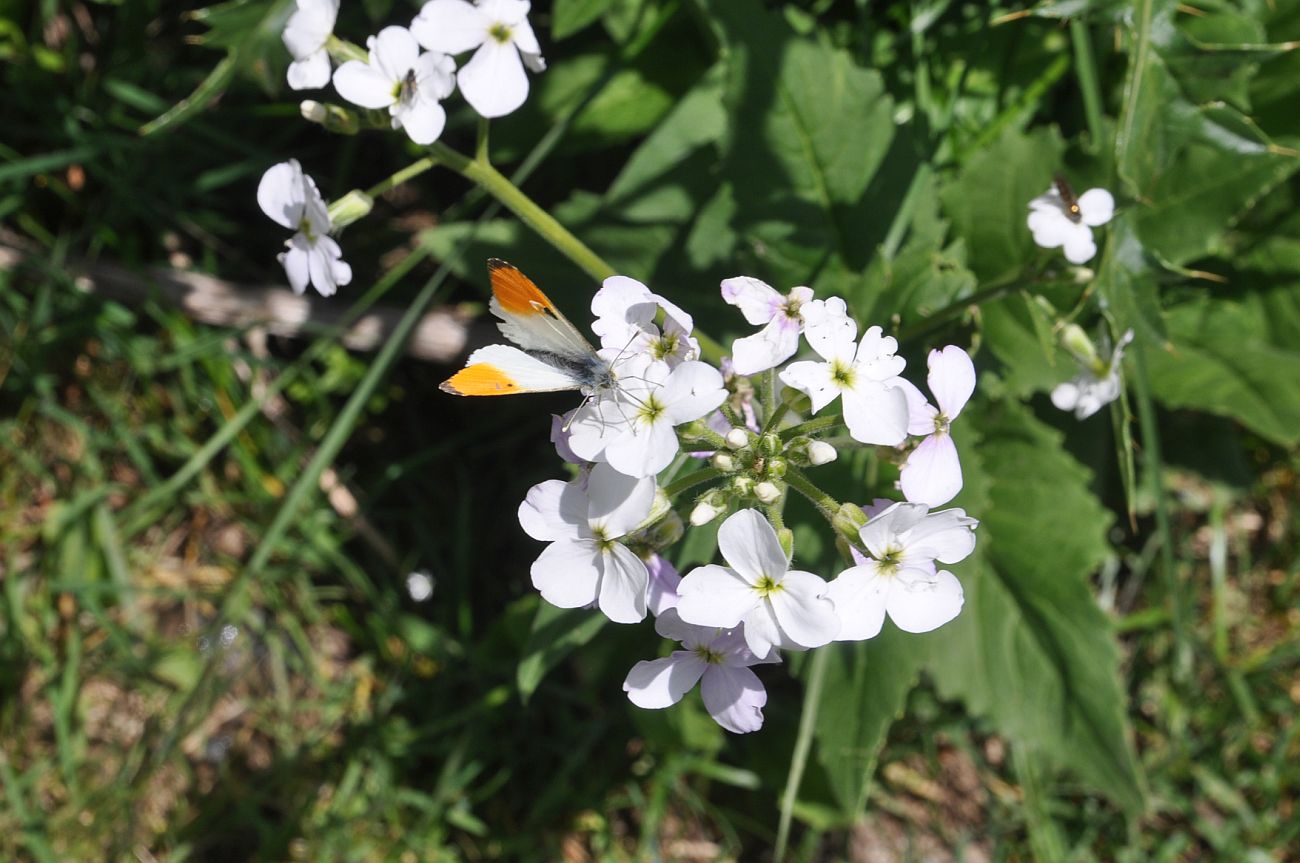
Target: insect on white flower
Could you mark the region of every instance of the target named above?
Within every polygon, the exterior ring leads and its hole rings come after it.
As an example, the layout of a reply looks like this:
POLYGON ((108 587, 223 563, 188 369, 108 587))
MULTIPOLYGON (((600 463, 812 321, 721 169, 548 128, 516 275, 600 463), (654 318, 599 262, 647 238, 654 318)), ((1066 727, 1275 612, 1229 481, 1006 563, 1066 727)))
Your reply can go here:
POLYGON ((424 145, 432 143, 442 134, 447 114, 439 102, 451 94, 455 86, 455 63, 449 56, 435 52, 421 53, 418 44, 409 30, 391 25, 368 39, 369 61, 365 63, 355 60, 346 62, 335 71, 333 81, 340 95, 354 104, 371 109, 387 108, 392 118, 392 128, 403 128, 414 143, 424 145))
POLYGON ((1090 229, 1110 222, 1114 212, 1114 197, 1104 188, 1091 188, 1076 198, 1063 176, 1057 175, 1053 185, 1043 194, 1030 201, 1027 222, 1036 244, 1044 248, 1062 247, 1067 260, 1075 264, 1083 264, 1095 256, 1097 249, 1090 229))

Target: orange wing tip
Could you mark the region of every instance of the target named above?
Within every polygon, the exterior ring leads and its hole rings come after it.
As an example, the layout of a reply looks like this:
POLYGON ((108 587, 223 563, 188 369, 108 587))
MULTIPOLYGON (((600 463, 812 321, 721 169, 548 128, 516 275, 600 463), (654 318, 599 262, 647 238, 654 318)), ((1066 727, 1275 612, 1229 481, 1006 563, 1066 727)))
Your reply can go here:
POLYGON ((548 310, 557 315, 558 313, 551 301, 532 281, 517 268, 501 259, 488 259, 488 266, 494 296, 504 311, 519 316, 532 316, 548 310))
POLYGON ((442 391, 463 396, 489 396, 514 394, 522 391, 519 385, 509 374, 497 367, 486 363, 479 363, 468 366, 445 381, 439 386, 442 391))

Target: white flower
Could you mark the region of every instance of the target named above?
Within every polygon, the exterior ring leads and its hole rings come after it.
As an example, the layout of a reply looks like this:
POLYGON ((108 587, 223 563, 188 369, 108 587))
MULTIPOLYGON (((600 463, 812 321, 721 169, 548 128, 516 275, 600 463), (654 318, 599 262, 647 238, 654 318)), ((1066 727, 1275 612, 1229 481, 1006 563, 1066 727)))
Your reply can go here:
POLYGON ((907 501, 923 503, 931 507, 942 505, 956 496, 964 484, 957 450, 950 436, 950 424, 958 416, 973 392, 976 381, 974 366, 969 357, 960 347, 951 346, 931 351, 928 358, 928 385, 940 407, 932 406, 914 385, 904 381, 901 387, 908 396, 909 408, 909 434, 927 436, 907 458, 900 472, 900 487, 907 501))
POLYGON ((836 640, 864 640, 879 634, 886 614, 904 631, 916 633, 931 631, 956 617, 965 601, 961 583, 949 572, 936 569, 935 561, 950 564, 964 559, 974 550, 977 520, 966 516, 961 508, 932 513, 924 504, 898 502, 871 518, 858 532, 871 557, 840 574, 829 586, 827 595, 833 602, 842 625, 836 640))
POLYGON ((907 398, 900 384, 905 361, 894 355, 898 345, 894 338, 884 336, 880 326, 870 327, 855 346, 856 324, 844 311, 843 300, 832 299, 823 304, 811 303, 805 314, 807 322, 805 337, 825 362, 801 361, 789 364, 778 376, 785 384, 808 394, 815 414, 837 397, 841 397, 845 422, 853 439, 865 443, 891 446, 901 443, 907 436, 909 414, 907 398))
POLYGON ((417 602, 427 601, 432 595, 434 591, 434 580, 428 572, 421 570, 417 570, 408 574, 406 581, 406 587, 411 598, 417 602))
POLYGON ((833 640, 840 628, 833 604, 826 598, 827 582, 809 572, 791 570, 774 529, 758 511, 745 508, 728 517, 718 529, 718 547, 729 566, 707 565, 691 570, 678 587, 678 611, 685 622, 731 629, 744 622, 745 641, 756 656, 768 656, 774 648, 803 649, 818 647, 833 640))
POLYGON ((618 623, 635 623, 646 617, 648 577, 646 564, 618 540, 636 528, 649 515, 655 498, 655 481, 624 476, 606 465, 596 465, 586 478, 567 483, 555 479, 532 487, 517 514, 522 527, 534 539, 551 542, 531 567, 532 582, 547 601, 561 608, 577 608, 595 603, 606 616, 618 623))
POLYGON ((325 46, 335 26, 340 0, 297 0, 295 11, 287 21, 281 38, 293 59, 287 70, 287 78, 290 88, 297 90, 326 87, 330 80, 330 61, 325 46))
POLYGON ((737 306, 750 324, 764 326, 760 332, 737 340, 733 343, 731 359, 734 371, 738 375, 750 375, 773 368, 793 356, 798 347, 798 337, 804 328, 803 307, 813 299, 813 292, 808 287, 795 287, 784 297, 766 283, 751 277, 734 277, 721 281, 722 296, 727 303, 737 306))
POLYGON ((614 276, 606 279, 593 297, 591 307, 596 319, 591 328, 600 337, 602 348, 617 351, 622 358, 637 353, 644 353, 673 367, 698 358, 700 353, 698 341, 691 337, 694 322, 689 314, 663 297, 653 293, 642 282, 623 276, 614 276), (654 321, 660 309, 664 311, 664 326, 662 332, 654 321))
POLYGON ((494 118, 509 114, 522 105, 529 93, 529 82, 523 66, 534 72, 544 71, 545 66, 536 37, 527 20, 530 4, 524 0, 482 0, 476 5, 460 0, 433 0, 425 4, 411 26, 413 34, 426 49, 451 54, 458 54, 477 48, 475 54, 459 73, 459 86, 466 100, 483 118, 494 118))
POLYGON ((573 453, 587 461, 606 462, 625 475, 641 477, 654 475, 667 467, 680 449, 675 426, 701 418, 719 406, 727 398, 720 372, 702 362, 688 361, 670 370, 666 363, 651 360, 647 355, 637 355, 628 359, 619 369, 619 388, 579 409, 571 426, 569 444, 573 453))
POLYGON ((340 285, 347 285, 352 279, 351 267, 341 259, 341 248, 328 234, 332 227, 326 205, 313 180, 303 172, 297 160, 291 160, 272 166, 262 175, 257 192, 258 203, 265 214, 277 223, 296 232, 286 243, 288 250, 278 256, 293 290, 301 295, 309 283, 323 296, 332 296, 340 285))
POLYGON ((1106 404, 1118 398, 1121 391, 1121 364, 1124 351, 1133 338, 1133 330, 1128 330, 1121 337, 1108 361, 1097 360, 1092 367, 1083 367, 1078 375, 1072 380, 1058 385, 1051 393, 1051 400, 1056 407, 1063 410, 1073 410, 1077 419, 1085 419, 1098 411, 1106 404))
POLYGON ((443 131, 446 115, 440 101, 451 94, 455 86, 455 63, 449 56, 435 52, 420 53, 419 46, 409 30, 391 25, 368 39, 369 62, 347 61, 334 72, 334 85, 342 97, 359 106, 371 109, 388 108, 394 129, 403 128, 414 143, 424 145, 433 143, 443 131))
POLYGON ((1082 264, 1091 259, 1097 252, 1090 228, 1102 225, 1111 220, 1114 210, 1114 198, 1106 189, 1090 188, 1071 203, 1062 195, 1059 185, 1053 185, 1047 192, 1030 201, 1027 222, 1036 244, 1044 248, 1064 247, 1064 255, 1071 263, 1082 264))
POLYGON ((641 708, 660 709, 674 705, 699 682, 703 701, 710 715, 724 728, 735 733, 745 733, 758 730, 763 723, 762 708, 767 701, 766 690, 749 666, 780 661, 777 654, 762 659, 748 649, 744 638, 739 632, 689 624, 682 621, 675 609, 670 609, 656 620, 656 630, 660 635, 681 642, 683 648, 664 658, 638 662, 628 674, 623 687, 632 702, 641 708))

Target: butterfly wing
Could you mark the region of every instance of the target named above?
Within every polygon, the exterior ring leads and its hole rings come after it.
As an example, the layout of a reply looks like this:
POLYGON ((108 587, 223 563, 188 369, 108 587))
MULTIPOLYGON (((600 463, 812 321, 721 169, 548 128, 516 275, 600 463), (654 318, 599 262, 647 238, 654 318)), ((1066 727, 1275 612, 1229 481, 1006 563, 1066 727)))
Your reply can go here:
POLYGON ((440 389, 451 394, 470 396, 485 396, 506 395, 524 392, 560 391, 580 388, 585 382, 570 372, 531 356, 522 350, 506 345, 491 345, 475 351, 469 356, 467 366, 440 385, 440 389))
POLYGON ((498 325, 504 336, 526 351, 536 351, 561 357, 572 362, 586 362, 597 353, 584 336, 531 280, 513 265, 499 259, 488 259, 493 295, 489 308, 502 320, 498 325))

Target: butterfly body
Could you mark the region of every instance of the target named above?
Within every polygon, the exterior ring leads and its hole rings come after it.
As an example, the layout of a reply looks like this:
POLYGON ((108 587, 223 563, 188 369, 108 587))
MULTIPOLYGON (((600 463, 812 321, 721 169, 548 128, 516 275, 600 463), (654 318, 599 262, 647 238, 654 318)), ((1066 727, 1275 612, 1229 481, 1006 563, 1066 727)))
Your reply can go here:
POLYGON ((576 390, 588 395, 616 388, 616 376, 611 366, 532 281, 515 267, 498 259, 488 259, 493 294, 489 309, 500 319, 498 326, 504 336, 515 345, 489 345, 472 353, 465 368, 440 385, 443 391, 458 395, 488 396, 532 392, 576 390))

